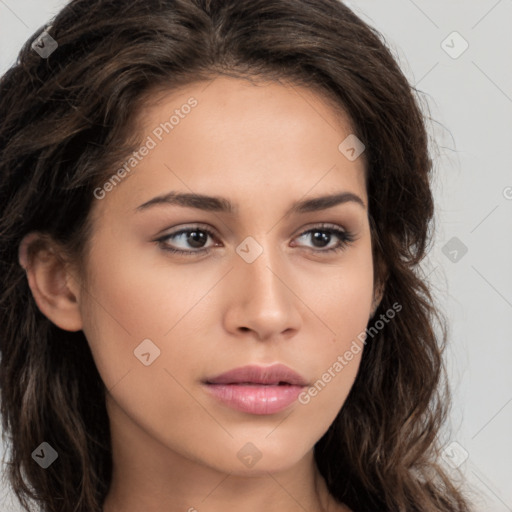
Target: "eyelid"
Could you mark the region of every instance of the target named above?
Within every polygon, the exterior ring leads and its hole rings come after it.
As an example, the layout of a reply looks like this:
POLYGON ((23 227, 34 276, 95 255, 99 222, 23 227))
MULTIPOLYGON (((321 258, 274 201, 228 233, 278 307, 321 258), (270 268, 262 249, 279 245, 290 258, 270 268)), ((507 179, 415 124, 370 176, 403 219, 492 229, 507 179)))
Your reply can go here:
POLYGON ((311 231, 312 230, 317 229, 321 230, 326 229, 324 230, 330 229, 342 231, 348 234, 350 232, 346 228, 341 225, 333 223, 325 222, 314 222, 302 227, 291 237, 296 238, 299 236, 311 231))

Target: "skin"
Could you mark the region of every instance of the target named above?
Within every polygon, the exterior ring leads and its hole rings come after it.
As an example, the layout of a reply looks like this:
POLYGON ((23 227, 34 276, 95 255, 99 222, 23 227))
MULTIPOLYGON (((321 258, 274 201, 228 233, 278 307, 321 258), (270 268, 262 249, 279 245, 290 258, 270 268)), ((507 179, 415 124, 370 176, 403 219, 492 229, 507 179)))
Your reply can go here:
POLYGON ((246 512, 349 510, 332 499, 313 461, 313 448, 336 417, 354 383, 361 356, 360 352, 306 405, 296 402, 280 413, 258 416, 231 409, 206 393, 200 381, 245 364, 285 363, 314 384, 364 330, 379 298, 375 292, 363 157, 350 162, 337 147, 352 131, 348 119, 340 115, 326 99, 311 90, 276 82, 254 83, 239 79, 218 77, 210 83, 201 82, 165 94, 138 119, 146 137, 192 96, 199 102, 120 184, 92 205, 93 234, 87 259, 78 266, 66 265, 50 244, 29 261, 27 249, 38 235, 29 235, 20 246, 20 259, 39 308, 52 322, 69 331, 83 330, 106 388, 106 402, 113 439, 113 482, 104 506, 104 512, 218 511, 237 508, 246 512), (170 190, 226 197, 239 208, 233 213, 207 211, 165 203, 137 211, 138 206, 170 190), (295 201, 338 192, 352 192, 364 203, 348 202, 316 212, 285 214, 295 201), (176 255, 165 251, 164 246, 198 251, 191 238, 184 235, 159 244, 154 240, 199 223, 215 232, 202 243, 212 248, 210 254, 176 255), (355 239, 340 251, 324 252, 340 241, 334 233, 322 245, 305 232, 325 223, 352 233, 355 239), (133 355, 143 339, 151 339, 161 354, 147 367, 133 355), (264 251, 250 264, 237 254, 236 248, 250 235, 264 251), (236 455, 249 442, 261 453, 261 460, 247 468, 236 455))

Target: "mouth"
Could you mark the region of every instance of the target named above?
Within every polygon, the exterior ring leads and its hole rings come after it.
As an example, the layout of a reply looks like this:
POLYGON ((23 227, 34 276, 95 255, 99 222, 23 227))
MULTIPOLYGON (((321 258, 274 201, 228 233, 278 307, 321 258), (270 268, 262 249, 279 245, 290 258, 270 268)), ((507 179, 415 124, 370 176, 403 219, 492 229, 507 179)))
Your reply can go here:
POLYGON ((263 415, 275 414, 284 410, 293 404, 302 390, 308 385, 305 378, 285 365, 278 364, 267 367, 263 367, 252 365, 236 368, 215 377, 207 378, 202 382, 208 393, 227 407, 250 414, 263 415))

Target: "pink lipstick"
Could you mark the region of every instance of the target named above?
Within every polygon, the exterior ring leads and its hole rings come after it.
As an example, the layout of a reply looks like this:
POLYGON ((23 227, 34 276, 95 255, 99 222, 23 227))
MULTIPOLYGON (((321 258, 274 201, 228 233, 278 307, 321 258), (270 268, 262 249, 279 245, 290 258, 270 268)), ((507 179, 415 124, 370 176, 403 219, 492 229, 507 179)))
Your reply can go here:
POLYGON ((251 414, 265 415, 277 413, 285 409, 295 401, 302 390, 308 383, 302 376, 283 364, 275 364, 267 367, 252 365, 237 368, 211 378, 206 379, 203 383, 210 394, 229 407, 251 414))

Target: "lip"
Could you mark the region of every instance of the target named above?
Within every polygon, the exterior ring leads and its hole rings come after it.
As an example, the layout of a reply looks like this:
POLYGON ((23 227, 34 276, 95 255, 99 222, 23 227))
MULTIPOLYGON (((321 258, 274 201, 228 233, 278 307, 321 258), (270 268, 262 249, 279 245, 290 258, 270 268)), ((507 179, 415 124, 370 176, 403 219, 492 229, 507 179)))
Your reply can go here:
POLYGON ((211 378, 207 378, 204 382, 211 384, 242 384, 246 383, 255 384, 278 384, 281 382, 288 384, 300 386, 305 386, 309 383, 302 376, 284 364, 275 364, 268 366, 249 365, 236 368, 211 378))
POLYGON ((308 384, 304 377, 285 365, 281 364, 276 364, 266 367, 254 365, 243 366, 204 380, 203 383, 207 391, 217 399, 229 407, 251 414, 265 415, 277 413, 285 409, 295 401, 302 390, 308 384))

